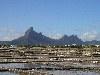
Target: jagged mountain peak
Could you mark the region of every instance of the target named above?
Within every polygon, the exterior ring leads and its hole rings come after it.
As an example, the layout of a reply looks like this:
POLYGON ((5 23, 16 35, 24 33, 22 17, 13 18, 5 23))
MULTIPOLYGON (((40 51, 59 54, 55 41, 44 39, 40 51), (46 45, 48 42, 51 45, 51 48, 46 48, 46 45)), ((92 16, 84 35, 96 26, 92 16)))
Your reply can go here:
POLYGON ((78 36, 76 35, 72 35, 68 37, 73 37, 78 38, 78 36))
POLYGON ((33 31, 33 27, 31 27, 25 32, 32 32, 33 31))
POLYGON ((50 38, 44 35, 43 36, 41 32, 39 33, 33 30, 33 27, 30 27, 25 33, 25 35, 19 38, 12 41, 13 44, 55 44, 59 45, 68 44, 74 44, 72 43, 81 44, 82 43, 81 39, 80 39, 75 35, 69 36, 65 35, 60 39, 57 40, 53 39, 50 38))
POLYGON ((62 38, 59 39, 62 40, 63 38, 63 40, 68 38, 68 36, 67 35, 63 35, 62 38))
POLYGON ((65 35, 61 38, 67 38, 69 36, 65 35))
POLYGON ((33 30, 33 27, 31 27, 26 31, 24 36, 28 37, 39 34, 37 32, 33 30))

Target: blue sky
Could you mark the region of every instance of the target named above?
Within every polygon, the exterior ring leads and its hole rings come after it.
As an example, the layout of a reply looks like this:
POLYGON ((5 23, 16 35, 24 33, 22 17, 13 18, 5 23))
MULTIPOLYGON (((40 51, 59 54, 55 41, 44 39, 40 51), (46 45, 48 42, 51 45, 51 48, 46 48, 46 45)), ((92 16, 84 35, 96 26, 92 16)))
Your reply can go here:
POLYGON ((83 40, 96 40, 94 39, 100 40, 100 35, 99 37, 100 31, 100 0, 0 0, 0 40, 11 40, 20 36, 23 35, 26 30, 31 26, 33 26, 35 31, 40 32, 42 32, 44 35, 49 36, 53 38, 60 37, 64 34, 70 35, 74 34, 81 38, 83 40))

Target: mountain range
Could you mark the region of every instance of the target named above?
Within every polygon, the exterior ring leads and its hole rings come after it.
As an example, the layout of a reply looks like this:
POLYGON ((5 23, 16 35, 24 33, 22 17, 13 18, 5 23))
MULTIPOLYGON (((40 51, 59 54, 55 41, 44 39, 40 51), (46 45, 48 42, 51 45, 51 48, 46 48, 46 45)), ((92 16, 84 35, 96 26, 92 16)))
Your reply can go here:
POLYGON ((71 36, 64 35, 62 38, 58 39, 51 39, 51 38, 44 35, 40 32, 40 33, 37 32, 33 30, 33 27, 31 27, 25 32, 24 36, 22 36, 18 38, 11 41, 1 41, 0 44, 15 44, 13 45, 17 44, 16 45, 20 44, 29 45, 36 44, 34 45, 38 44, 36 45, 40 44, 47 45, 59 45, 72 44, 82 45, 83 44, 100 44, 100 41, 92 40, 94 41, 88 41, 84 42, 75 35, 71 35, 71 36))

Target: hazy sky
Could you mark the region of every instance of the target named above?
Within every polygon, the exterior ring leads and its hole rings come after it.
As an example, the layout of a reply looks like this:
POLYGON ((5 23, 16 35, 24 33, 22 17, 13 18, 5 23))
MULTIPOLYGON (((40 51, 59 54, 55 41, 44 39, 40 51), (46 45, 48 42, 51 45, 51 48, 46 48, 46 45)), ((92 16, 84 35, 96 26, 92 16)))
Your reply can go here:
POLYGON ((100 0, 0 0, 0 40, 11 40, 20 36, 31 26, 33 26, 35 31, 40 32, 48 36, 54 37, 58 36, 59 37, 64 34, 71 35, 73 34, 77 35, 84 40, 95 40, 95 39, 99 40, 100 38, 100 4, 100 0))

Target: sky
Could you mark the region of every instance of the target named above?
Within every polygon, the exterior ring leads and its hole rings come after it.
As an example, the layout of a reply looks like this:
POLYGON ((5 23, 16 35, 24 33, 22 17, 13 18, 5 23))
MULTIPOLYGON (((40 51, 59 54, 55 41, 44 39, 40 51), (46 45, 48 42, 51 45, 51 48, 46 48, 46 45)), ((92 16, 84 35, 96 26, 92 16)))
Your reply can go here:
POLYGON ((100 40, 100 4, 100 0, 0 0, 0 40, 3 41, 8 41, 19 37, 23 35, 24 35, 24 33, 29 27, 33 26, 34 30, 38 32, 42 32, 45 35, 56 39, 60 38, 65 34, 70 36, 71 35, 76 35, 80 38, 85 41, 89 40, 100 40))

